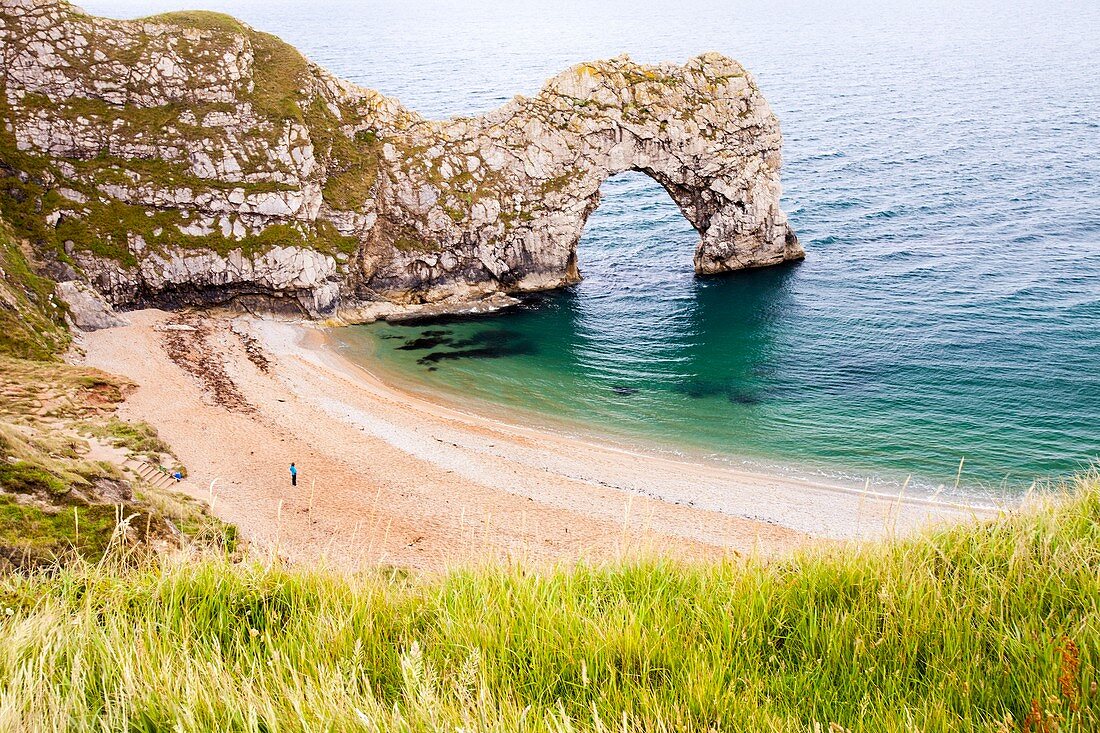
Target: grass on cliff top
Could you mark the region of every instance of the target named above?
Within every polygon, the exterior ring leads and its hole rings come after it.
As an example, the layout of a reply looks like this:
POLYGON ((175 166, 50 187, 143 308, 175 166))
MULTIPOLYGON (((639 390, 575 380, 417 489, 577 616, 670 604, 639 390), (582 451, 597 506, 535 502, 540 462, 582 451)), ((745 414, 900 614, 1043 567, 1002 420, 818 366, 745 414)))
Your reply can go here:
POLYGON ((426 578, 389 572, 344 576, 322 570, 268 568, 209 560, 165 559, 159 564, 120 570, 105 564, 0 579, 0 727, 23 730, 323 731, 992 731, 1091 731, 1099 729, 1100 477, 1083 477, 1074 494, 992 524, 954 529, 884 546, 817 551, 782 561, 681 566, 659 561, 604 567, 570 567, 542 573, 498 566, 426 578))
POLYGON ((179 11, 167 12, 141 18, 139 22, 162 24, 167 24, 207 31, 218 31, 228 33, 245 34, 248 30, 247 26, 235 18, 227 14, 213 11, 199 10, 179 11))
POLYGON ((181 11, 160 14, 143 18, 144 22, 167 24, 218 34, 229 33, 246 37, 251 44, 254 55, 253 75, 255 84, 249 99, 258 113, 276 120, 289 119, 303 120, 302 110, 299 104, 303 97, 302 91, 308 79, 309 71, 308 61, 299 51, 276 36, 253 29, 227 14, 209 11, 181 11))

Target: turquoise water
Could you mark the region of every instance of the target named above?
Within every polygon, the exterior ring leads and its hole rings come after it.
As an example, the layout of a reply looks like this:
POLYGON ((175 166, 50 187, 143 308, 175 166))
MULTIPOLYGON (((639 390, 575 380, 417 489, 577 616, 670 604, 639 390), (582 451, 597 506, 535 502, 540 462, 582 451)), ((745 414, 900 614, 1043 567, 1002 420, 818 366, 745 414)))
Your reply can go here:
MULTIPOLYGON (((402 383, 459 398, 515 407, 626 439, 761 464, 896 484, 912 473, 916 486, 952 485, 962 458, 966 484, 1001 485, 1013 492, 1036 477, 1054 475, 1085 466, 1099 445, 1100 389, 1095 371, 1097 295, 1089 279, 1066 276, 1079 263, 1080 252, 1045 247, 1043 256, 1021 261, 1019 254, 959 262, 949 269, 927 264, 934 252, 893 252, 862 263, 860 278, 850 281, 853 263, 814 256, 801 265, 706 279, 693 278, 689 257, 695 236, 672 203, 656 196, 639 209, 637 199, 649 195, 653 184, 641 174, 614 179, 605 186, 606 199, 589 223, 581 251, 589 256, 585 282, 565 292, 531 298, 525 306, 498 316, 442 320, 412 325, 381 324, 345 329, 340 338, 361 360, 401 374, 402 383), (982 284, 979 293, 952 281, 982 284)), ((1093 254, 1086 266, 1100 269, 1100 256, 1093 254)))
MULTIPOLYGON (((640 174, 610 180, 578 250, 584 282, 568 291, 538 297, 503 315, 404 326, 381 324, 344 330, 348 353, 398 376, 404 384, 463 402, 510 408, 522 420, 570 425, 630 442, 836 476, 901 484, 910 473, 918 486, 952 485, 962 458, 964 488, 1019 493, 1035 478, 1060 475, 1085 467, 1100 454, 1100 89, 1100 4, 1093 2, 836 2, 630 3, 378 2, 220 1, 201 5, 234 13, 260 28, 278 33, 339 75, 379 89, 431 117, 485 111, 516 93, 533 93, 544 79, 578 60, 629 52, 638 60, 682 59, 711 48, 739 58, 753 72, 784 126, 784 206, 809 255, 801 265, 714 279, 693 278, 690 259, 696 236, 662 190, 640 174)), ((131 17, 195 2, 96 0, 82 4, 91 12, 131 17)))

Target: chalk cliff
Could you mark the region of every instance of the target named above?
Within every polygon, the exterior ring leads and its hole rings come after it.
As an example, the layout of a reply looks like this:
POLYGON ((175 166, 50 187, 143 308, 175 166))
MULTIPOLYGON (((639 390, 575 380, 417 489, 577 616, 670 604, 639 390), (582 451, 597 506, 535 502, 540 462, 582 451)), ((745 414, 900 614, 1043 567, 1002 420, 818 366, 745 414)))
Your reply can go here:
POLYGON ((624 170, 643 171, 661 184, 701 236, 693 258, 698 273, 712 273, 772 265, 804 256, 780 206, 780 126, 750 74, 736 62, 712 52, 680 64, 640 65, 625 57, 575 66, 550 80, 534 98, 519 97, 480 117, 429 121, 377 92, 336 79, 275 37, 213 12, 180 12, 126 22, 93 17, 60 0, 0 0, 0 118, 0 201, 5 219, 53 259, 55 276, 86 279, 113 304, 124 307, 237 301, 363 320, 403 309, 454 309, 509 293, 557 287, 580 279, 575 250, 587 217, 599 204, 599 184, 624 170))

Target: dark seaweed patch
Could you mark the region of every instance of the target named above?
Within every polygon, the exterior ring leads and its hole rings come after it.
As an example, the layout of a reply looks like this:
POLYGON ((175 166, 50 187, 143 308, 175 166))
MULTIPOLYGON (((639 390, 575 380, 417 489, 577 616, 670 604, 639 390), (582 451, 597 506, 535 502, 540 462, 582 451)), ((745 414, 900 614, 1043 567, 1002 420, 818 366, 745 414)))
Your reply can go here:
POLYGON ((424 336, 406 341, 403 345, 395 347, 398 350, 428 350, 436 348, 442 345, 451 345, 454 343, 453 339, 443 336, 424 336))
POLYGON ((417 363, 424 365, 436 363, 446 360, 453 360, 469 358, 500 358, 508 356, 533 354, 537 351, 531 344, 517 344, 506 348, 490 347, 477 348, 454 351, 438 351, 430 353, 419 359, 417 363))
POLYGON ((418 359, 418 363, 424 365, 433 364, 446 360, 477 358, 498 358, 519 355, 527 355, 537 353, 537 349, 534 343, 524 337, 519 332, 503 329, 495 329, 477 333, 465 339, 453 340, 445 340, 439 344, 452 347, 454 351, 434 351, 418 359))
POLYGON ((775 365, 768 363, 764 364, 757 364, 752 367, 752 374, 757 377, 768 378, 774 377, 777 372, 775 365))
POLYGON ((516 331, 505 329, 494 329, 475 333, 467 338, 453 341, 450 345, 458 349, 486 346, 495 346, 506 347, 508 344, 525 341, 524 335, 516 331))
POLYGON ((732 383, 706 380, 690 380, 673 386, 674 391, 694 399, 723 397, 733 404, 752 405, 758 404, 762 401, 760 395, 754 392, 740 389, 732 383))

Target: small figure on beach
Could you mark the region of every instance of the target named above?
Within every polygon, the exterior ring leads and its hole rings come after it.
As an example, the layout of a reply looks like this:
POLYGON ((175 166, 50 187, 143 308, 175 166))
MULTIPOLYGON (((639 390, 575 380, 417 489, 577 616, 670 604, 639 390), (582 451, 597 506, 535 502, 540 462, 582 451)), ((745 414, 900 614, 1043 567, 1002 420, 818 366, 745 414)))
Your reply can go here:
POLYGON ((292 486, 297 486, 297 469, 295 463, 292 462, 289 469, 291 478, 291 482, 292 486))
POLYGON ((182 473, 179 471, 177 471, 172 474, 172 476, 175 480, 177 483, 181 482, 183 477, 182 473))

